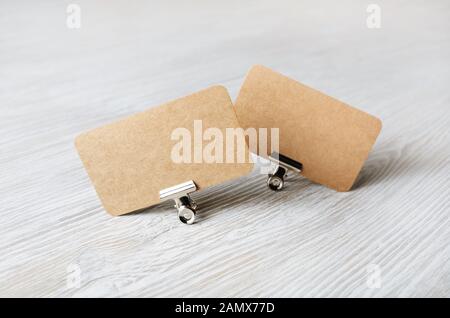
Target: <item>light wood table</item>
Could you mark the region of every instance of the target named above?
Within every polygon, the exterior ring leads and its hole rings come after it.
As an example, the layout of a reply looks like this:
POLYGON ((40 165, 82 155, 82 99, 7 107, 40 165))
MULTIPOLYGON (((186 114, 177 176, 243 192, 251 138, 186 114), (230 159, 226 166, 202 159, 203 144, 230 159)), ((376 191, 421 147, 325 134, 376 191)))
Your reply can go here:
POLYGON ((0 296, 89 296, 171 296, 175 297, 232 296, 358 296, 450 296, 450 3, 446 1, 377 1, 381 9, 381 29, 366 27, 368 1, 77 1, 81 9, 81 29, 69 29, 66 24, 68 1, 3 1, 0 9, 0 296), (142 213, 115 218, 104 212, 72 144, 78 133, 218 83, 226 86, 234 99, 247 71, 252 64, 263 64, 381 118, 385 126, 352 192, 338 193, 298 177, 289 177, 285 191, 276 194, 266 189, 265 176, 257 173, 194 195, 201 205, 200 222, 191 226, 182 225, 168 202, 142 213))

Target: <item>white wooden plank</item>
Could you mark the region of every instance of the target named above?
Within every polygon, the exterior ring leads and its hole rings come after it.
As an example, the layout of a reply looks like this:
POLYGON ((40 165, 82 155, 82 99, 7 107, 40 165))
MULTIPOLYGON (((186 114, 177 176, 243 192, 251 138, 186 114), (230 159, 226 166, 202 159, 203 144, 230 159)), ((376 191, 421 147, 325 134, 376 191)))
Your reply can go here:
POLYGON ((0 6, 0 296, 177 296, 289 296, 405 296, 450 297, 450 140, 449 136, 450 26, 448 1, 377 1, 382 10, 382 29, 367 29, 367 1, 197 1, 188 4, 182 1, 77 1, 81 8, 82 29, 68 29, 65 24, 68 1, 17 2, 4 0, 0 6), (192 227, 179 223, 169 202, 140 214, 114 218, 104 213, 72 144, 75 134, 214 84, 226 85, 234 98, 250 65, 263 64, 382 118, 384 129, 361 175, 355 191, 340 194, 296 177, 289 177, 286 190, 275 194, 265 188, 265 177, 256 172, 238 182, 231 182, 196 194, 202 220, 192 227), (82 271, 80 288, 67 288, 68 272, 76 265, 82 271), (381 288, 371 288, 370 264, 379 265, 381 288))

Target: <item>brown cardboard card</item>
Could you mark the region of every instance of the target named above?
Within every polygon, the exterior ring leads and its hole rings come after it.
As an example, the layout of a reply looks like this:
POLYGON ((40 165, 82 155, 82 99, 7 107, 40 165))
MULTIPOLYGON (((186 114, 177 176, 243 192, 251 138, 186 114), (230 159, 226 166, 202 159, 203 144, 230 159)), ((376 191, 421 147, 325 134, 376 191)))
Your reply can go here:
POLYGON ((76 138, 76 147, 91 180, 106 210, 113 215, 119 215, 147 208, 160 202, 159 191, 193 179, 199 191, 200 190, 249 173, 253 166, 249 158, 249 153, 243 138, 243 146, 246 160, 239 162, 238 158, 230 160, 238 151, 240 147, 230 147, 218 138, 204 138, 203 133, 210 128, 225 136, 225 129, 239 127, 228 92, 223 87, 215 86, 210 88, 134 115, 119 121, 82 134, 76 138), (218 159, 207 163, 201 154, 209 149, 214 156, 214 152, 232 154, 224 161, 218 159), (174 154, 179 155, 174 162, 174 154), (181 144, 187 148, 180 148, 181 144))
MULTIPOLYGON (((236 114, 241 125, 245 129, 250 127, 257 128, 279 128, 279 152, 303 164, 302 175, 311 180, 339 191, 346 191, 350 190, 370 151, 381 129, 381 121, 377 118, 298 82, 262 66, 254 66, 249 72, 241 89, 235 104, 236 114)), ((270 151, 270 145, 267 152, 259 155, 267 156, 270 151)))

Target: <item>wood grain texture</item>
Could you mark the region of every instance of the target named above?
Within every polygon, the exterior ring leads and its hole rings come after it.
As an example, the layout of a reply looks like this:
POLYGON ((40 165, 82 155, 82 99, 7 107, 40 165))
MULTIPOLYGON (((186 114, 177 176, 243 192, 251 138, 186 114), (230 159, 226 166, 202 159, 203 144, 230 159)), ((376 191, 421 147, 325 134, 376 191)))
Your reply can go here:
POLYGON ((64 297, 102 296, 211 296, 375 296, 450 297, 450 87, 450 5, 448 1, 377 1, 383 11, 381 29, 366 28, 368 1, 193 1, 77 1, 81 8, 82 29, 67 29, 66 22, 68 1, 4 1, 0 7, 0 296, 64 297), (258 173, 195 194, 200 207, 200 222, 190 227, 180 223, 169 202, 141 213, 113 218, 103 210, 72 144, 76 134, 215 84, 226 85, 234 99, 246 73, 253 64, 262 64, 383 119, 383 130, 352 192, 338 193, 298 177, 289 177, 285 191, 275 194, 266 189, 264 176, 258 173), (80 288, 69 288, 67 278, 74 265, 81 270, 80 288), (380 267, 380 288, 371 288, 371 263, 380 267))

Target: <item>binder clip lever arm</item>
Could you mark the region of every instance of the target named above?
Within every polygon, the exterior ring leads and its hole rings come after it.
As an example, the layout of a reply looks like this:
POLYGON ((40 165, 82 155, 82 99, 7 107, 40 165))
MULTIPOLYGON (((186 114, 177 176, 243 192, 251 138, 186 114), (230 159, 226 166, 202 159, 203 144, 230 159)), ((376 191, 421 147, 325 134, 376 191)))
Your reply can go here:
POLYGON ((197 190, 197 187, 191 179, 190 181, 179 184, 175 186, 164 189, 160 191, 160 200, 164 201, 172 199, 175 203, 175 207, 178 211, 178 216, 181 222, 188 224, 193 224, 195 220, 197 207, 197 203, 191 198, 189 194, 197 190))
POLYGON ((284 179, 287 175, 287 171, 292 171, 297 173, 301 173, 303 166, 301 163, 294 160, 277 152, 272 152, 269 156, 269 160, 276 165, 276 167, 273 173, 268 175, 267 184, 270 189, 274 191, 280 191, 284 186, 284 179))

